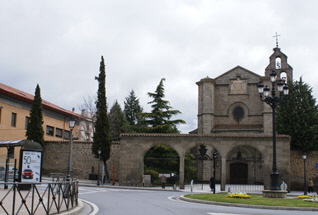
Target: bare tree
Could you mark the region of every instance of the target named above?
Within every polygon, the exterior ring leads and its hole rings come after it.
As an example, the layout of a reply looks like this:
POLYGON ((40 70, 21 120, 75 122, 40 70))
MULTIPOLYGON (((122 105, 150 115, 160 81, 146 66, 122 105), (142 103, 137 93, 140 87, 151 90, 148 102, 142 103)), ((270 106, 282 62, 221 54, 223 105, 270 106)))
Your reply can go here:
POLYGON ((83 119, 80 124, 80 140, 85 141, 92 141, 93 139, 94 127, 94 123, 96 119, 96 97, 91 95, 86 96, 88 97, 83 97, 83 104, 80 105, 79 108, 81 111, 81 115, 83 118, 83 119))

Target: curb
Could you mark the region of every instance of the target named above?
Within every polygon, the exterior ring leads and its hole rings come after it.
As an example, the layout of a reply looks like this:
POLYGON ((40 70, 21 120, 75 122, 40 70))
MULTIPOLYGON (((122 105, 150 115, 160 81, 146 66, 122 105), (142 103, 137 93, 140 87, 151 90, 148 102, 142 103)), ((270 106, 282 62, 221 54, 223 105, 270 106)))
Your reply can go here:
POLYGON ((72 215, 81 214, 79 213, 83 210, 84 206, 83 202, 82 201, 78 199, 78 206, 75 207, 70 210, 66 211, 62 211, 64 212, 58 214, 62 215, 72 215))
POLYGON ((185 201, 195 203, 208 204, 226 206, 239 207, 248 208, 265 209, 284 210, 303 211, 318 211, 318 208, 298 207, 293 207, 275 206, 257 205, 238 204, 234 203, 216 202, 214 201, 200 200, 188 198, 183 195, 179 197, 179 199, 185 201))
POLYGON ((183 192, 185 192, 179 189, 172 190, 174 189, 166 189, 147 187, 142 187, 126 186, 108 185, 100 185, 98 186, 93 184, 79 183, 79 186, 84 187, 89 187, 104 188, 119 189, 123 189, 140 190, 157 191, 168 191, 183 192))

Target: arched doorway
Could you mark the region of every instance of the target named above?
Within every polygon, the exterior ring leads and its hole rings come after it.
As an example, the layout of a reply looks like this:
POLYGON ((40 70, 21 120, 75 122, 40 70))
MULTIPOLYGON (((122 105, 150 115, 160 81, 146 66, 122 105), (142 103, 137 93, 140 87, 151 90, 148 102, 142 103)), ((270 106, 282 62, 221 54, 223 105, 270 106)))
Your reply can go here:
POLYGON ((245 163, 233 163, 231 164, 230 165, 230 184, 247 184, 248 180, 248 165, 245 163))
POLYGON ((256 148, 246 145, 235 146, 228 154, 227 159, 227 176, 226 183, 233 184, 264 184, 263 165, 263 160, 262 155, 256 148))
POLYGON ((178 179, 179 171, 179 167, 180 159, 178 154, 172 147, 165 145, 156 145, 147 151, 144 157, 144 175, 151 175, 151 185, 161 185, 161 177, 166 177, 166 185, 171 185, 175 184, 178 179))

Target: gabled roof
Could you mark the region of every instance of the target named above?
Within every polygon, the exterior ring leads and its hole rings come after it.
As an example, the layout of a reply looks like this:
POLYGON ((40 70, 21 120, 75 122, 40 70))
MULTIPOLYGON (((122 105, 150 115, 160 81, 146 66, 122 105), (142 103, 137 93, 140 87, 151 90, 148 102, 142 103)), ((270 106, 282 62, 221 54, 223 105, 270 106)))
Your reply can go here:
POLYGON ((238 65, 238 66, 235 67, 226 72, 215 78, 215 79, 219 79, 220 77, 225 76, 234 71, 235 70, 240 69, 245 71, 246 72, 258 77, 261 77, 261 75, 259 75, 245 68, 238 65))
MULTIPOLYGON (((30 94, 12 87, 8 86, 4 84, 0 83, 0 94, 4 94, 8 96, 13 97, 20 100, 24 101, 28 103, 32 103, 34 98, 34 96, 30 94)), ((80 117, 82 116, 78 114, 71 111, 69 111, 58 106, 54 104, 42 99, 42 105, 44 109, 47 109, 53 111, 58 112, 62 114, 76 117, 80 117)))

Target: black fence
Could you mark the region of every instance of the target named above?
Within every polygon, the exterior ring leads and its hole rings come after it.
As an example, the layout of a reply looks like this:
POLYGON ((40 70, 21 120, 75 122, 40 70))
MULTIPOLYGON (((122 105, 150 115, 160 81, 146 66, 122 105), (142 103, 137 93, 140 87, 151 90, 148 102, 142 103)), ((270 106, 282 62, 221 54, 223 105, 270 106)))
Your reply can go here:
POLYGON ((0 214, 15 215, 17 214, 22 215, 42 215, 57 214, 64 211, 70 210, 78 205, 78 180, 69 180, 71 181, 66 181, 47 183, 36 183, 32 184, 26 183, 0 183, 0 187, 8 187, 8 189, 0 188, 0 214))

